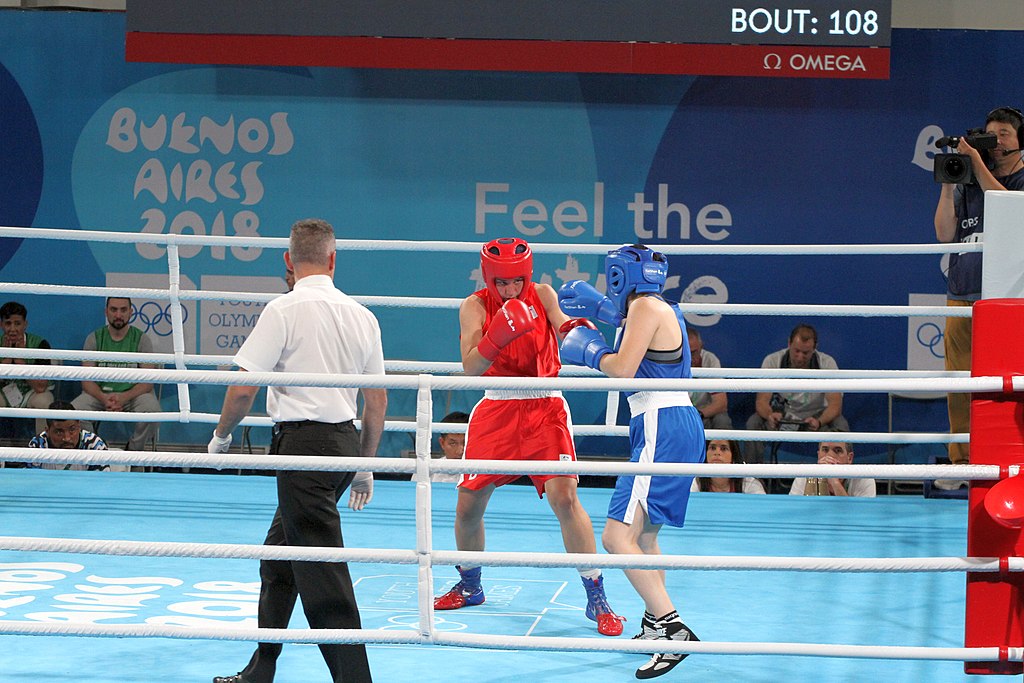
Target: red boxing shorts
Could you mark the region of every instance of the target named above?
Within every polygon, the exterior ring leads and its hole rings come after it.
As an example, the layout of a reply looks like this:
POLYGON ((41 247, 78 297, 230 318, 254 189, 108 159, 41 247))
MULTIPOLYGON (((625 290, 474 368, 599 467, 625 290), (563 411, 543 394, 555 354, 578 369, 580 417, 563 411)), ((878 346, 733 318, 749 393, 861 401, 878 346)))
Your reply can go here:
MULTIPOLYGON (((561 394, 552 396, 525 398, 484 398, 473 408, 468 427, 464 458, 472 460, 488 459, 499 460, 576 461, 576 456, 572 436, 571 420, 567 403, 561 394)), ((524 474, 463 474, 458 485, 469 490, 480 490, 490 485, 499 486, 516 481, 524 474)), ((559 476, 577 477, 571 474, 561 475, 528 475, 542 498, 546 481, 559 476)), ((487 395, 520 395, 526 392, 495 392, 487 395)))

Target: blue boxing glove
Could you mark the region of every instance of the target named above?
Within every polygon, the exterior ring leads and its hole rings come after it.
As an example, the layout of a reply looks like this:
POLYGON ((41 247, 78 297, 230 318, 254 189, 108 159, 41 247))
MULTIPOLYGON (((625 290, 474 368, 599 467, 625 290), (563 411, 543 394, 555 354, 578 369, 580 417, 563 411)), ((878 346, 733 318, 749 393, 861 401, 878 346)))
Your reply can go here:
POLYGON ((598 291, 587 282, 579 280, 565 282, 558 291, 558 302, 562 311, 572 317, 582 317, 595 318, 599 321, 618 327, 624 318, 614 303, 606 296, 598 291))
POLYGON ((585 365, 600 371, 600 361, 604 356, 612 351, 599 331, 581 325, 572 328, 566 335, 562 342, 560 349, 561 358, 565 363, 577 365, 585 365))

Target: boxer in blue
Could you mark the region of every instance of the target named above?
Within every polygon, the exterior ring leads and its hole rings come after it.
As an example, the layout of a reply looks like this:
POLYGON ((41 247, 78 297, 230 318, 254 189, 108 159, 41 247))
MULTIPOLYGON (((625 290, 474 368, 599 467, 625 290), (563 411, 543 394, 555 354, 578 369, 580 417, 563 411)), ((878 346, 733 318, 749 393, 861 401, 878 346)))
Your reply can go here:
MULTIPOLYGON (((690 356, 684 319, 678 305, 661 297, 669 267, 665 256, 638 244, 613 250, 606 258, 607 297, 582 280, 566 282, 558 292, 561 311, 576 318, 561 326, 565 336, 560 348, 563 362, 591 367, 615 378, 691 378, 690 356), (588 317, 623 328, 615 349, 611 349, 588 317)), ((683 526, 692 477, 638 475, 618 477, 601 540, 608 553, 660 555, 657 536, 662 525, 683 526)), ((631 462, 702 463, 705 457, 703 424, 686 391, 645 391, 629 393, 631 462)), ((667 592, 662 570, 626 569, 625 574, 644 601, 646 610, 637 639, 694 641, 698 638, 681 620, 667 592)), ((650 679, 665 674, 688 655, 657 653, 635 672, 638 679, 650 679)))

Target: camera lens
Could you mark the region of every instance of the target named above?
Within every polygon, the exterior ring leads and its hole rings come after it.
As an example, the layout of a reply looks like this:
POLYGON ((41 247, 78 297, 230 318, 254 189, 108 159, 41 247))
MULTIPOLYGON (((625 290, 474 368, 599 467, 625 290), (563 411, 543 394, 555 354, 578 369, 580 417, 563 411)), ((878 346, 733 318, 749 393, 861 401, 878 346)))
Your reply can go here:
POLYGON ((951 156, 945 160, 943 169, 949 177, 958 178, 964 175, 966 168, 963 159, 957 156, 951 156))

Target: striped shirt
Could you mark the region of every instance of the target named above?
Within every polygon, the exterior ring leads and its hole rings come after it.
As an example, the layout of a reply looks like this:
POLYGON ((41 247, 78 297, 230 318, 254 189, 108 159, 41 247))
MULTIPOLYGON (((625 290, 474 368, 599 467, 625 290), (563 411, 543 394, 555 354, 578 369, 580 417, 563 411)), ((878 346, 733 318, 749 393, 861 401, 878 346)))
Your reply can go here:
MULTIPOLYGON (((108 450, 106 443, 97 435, 83 429, 80 433, 80 438, 76 449, 83 450, 108 450)), ((26 468, 43 469, 84 469, 84 466, 77 466, 65 465, 57 463, 26 463, 26 468)), ((29 448, 41 448, 46 449, 54 447, 50 444, 48 433, 44 431, 31 439, 29 443, 29 448)))

